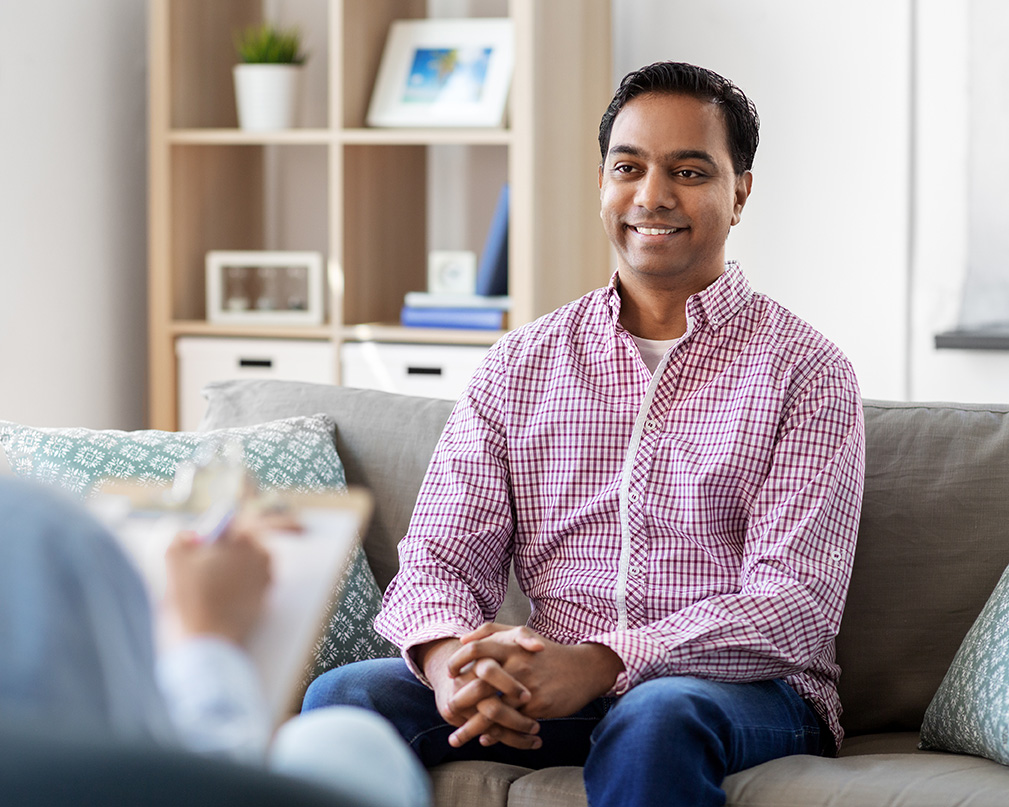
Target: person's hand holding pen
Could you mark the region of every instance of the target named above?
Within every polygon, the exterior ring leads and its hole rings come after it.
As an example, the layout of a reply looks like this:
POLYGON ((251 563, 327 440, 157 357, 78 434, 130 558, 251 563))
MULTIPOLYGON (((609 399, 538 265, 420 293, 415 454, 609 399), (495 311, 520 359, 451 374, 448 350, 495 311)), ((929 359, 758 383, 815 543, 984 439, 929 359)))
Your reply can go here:
POLYGON ((215 516, 215 523, 204 529, 180 533, 167 550, 168 604, 176 613, 184 633, 188 635, 216 635, 242 645, 259 616, 271 578, 269 554, 257 537, 266 526, 262 520, 243 516, 235 517, 235 507, 221 509, 215 516))

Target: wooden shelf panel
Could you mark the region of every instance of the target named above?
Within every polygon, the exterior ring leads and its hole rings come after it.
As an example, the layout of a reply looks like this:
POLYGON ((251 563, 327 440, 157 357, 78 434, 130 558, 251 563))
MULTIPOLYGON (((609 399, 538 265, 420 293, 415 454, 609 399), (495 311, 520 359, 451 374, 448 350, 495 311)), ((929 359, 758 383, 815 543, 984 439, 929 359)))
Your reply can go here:
POLYGON ((167 140, 172 145, 297 145, 301 144, 318 145, 421 145, 490 145, 509 146, 513 140, 512 133, 505 129, 479 129, 457 128, 425 129, 349 129, 339 130, 317 129, 294 129, 272 132, 253 132, 229 128, 192 128, 170 130, 167 140))
POLYGON ((327 129, 294 129, 271 132, 253 132, 228 128, 192 128, 190 129, 176 129, 169 132, 168 143, 175 145, 297 145, 301 144, 316 145, 326 145, 334 141, 333 134, 327 129))
POLYGON ((511 131, 506 129, 438 128, 440 129, 396 129, 360 128, 340 130, 336 136, 340 142, 351 145, 510 145, 513 139, 511 131))
MULTIPOLYGON (((491 345, 504 335, 505 331, 448 329, 409 328, 391 324, 369 323, 336 328, 336 335, 342 340, 429 344, 491 345)), ((202 320, 176 320, 170 326, 171 337, 188 336, 210 336, 240 338, 303 339, 330 339, 334 337, 334 328, 330 325, 297 327, 293 326, 265 326, 231 325, 207 322, 202 320)))
POLYGON ((369 323, 343 327, 339 329, 341 339, 348 341, 367 341, 405 343, 431 344, 493 345, 506 331, 451 329, 408 328, 403 326, 376 323, 369 323))
POLYGON ((169 329, 171 337, 188 336, 210 336, 248 338, 330 339, 333 335, 333 329, 330 325, 314 326, 265 326, 233 325, 206 322, 202 320, 176 320, 170 324, 169 329))

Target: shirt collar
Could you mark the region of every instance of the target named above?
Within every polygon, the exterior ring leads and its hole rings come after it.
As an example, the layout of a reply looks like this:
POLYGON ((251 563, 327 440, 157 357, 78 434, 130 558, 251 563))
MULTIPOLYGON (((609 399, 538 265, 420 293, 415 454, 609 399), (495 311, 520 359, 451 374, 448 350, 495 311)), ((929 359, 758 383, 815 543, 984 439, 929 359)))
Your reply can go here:
MULTIPOLYGON (((699 324, 706 321, 713 329, 718 329, 728 322, 750 302, 753 296, 753 292, 737 261, 727 261, 724 272, 708 287, 690 297, 687 302, 687 316, 699 324)), ((612 315, 612 319, 618 330, 623 330, 619 323, 620 306, 619 283, 618 271, 614 271, 607 287, 607 302, 612 315)))

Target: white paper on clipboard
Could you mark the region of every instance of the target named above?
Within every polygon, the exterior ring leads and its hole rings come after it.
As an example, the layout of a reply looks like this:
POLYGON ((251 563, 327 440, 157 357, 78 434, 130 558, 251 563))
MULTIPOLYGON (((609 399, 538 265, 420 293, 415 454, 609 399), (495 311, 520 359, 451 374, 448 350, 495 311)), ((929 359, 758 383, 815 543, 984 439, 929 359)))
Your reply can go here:
MULTIPOLYGON (((366 526, 371 510, 371 496, 361 489, 342 494, 296 495, 283 500, 295 509, 302 532, 270 531, 263 540, 271 555, 272 582, 264 605, 263 616, 245 643, 259 674, 274 726, 278 726, 298 709, 304 671, 329 613, 330 597, 337 582, 346 573, 355 548, 366 526)), ((104 520, 136 564, 149 589, 156 620, 157 642, 162 648, 176 639, 177 630, 162 607, 166 588, 165 550, 178 532, 191 526, 192 517, 172 512, 158 512, 134 506, 139 499, 133 493, 118 489, 107 491, 93 509, 104 520)))

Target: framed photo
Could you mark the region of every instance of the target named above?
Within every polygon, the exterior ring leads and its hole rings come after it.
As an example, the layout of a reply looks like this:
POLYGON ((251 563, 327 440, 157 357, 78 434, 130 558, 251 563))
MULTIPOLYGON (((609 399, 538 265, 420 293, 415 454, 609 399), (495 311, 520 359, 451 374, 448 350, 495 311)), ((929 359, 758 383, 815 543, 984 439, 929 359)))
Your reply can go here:
POLYGON ((367 125, 377 127, 499 127, 503 125, 514 62, 513 26, 510 19, 475 18, 458 20, 440 19, 400 20, 392 22, 367 117, 367 125))
POLYGON ((323 258, 318 252, 266 251, 209 251, 206 256, 206 286, 207 318, 209 322, 301 326, 322 324, 324 315, 323 258))

